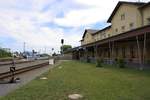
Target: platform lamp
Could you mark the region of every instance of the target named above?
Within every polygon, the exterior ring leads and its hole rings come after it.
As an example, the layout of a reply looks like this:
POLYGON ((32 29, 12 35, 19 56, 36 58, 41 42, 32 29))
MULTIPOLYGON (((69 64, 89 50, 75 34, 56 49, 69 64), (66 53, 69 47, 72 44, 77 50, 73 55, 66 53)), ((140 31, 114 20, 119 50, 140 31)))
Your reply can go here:
POLYGON ((63 56, 63 49, 64 39, 61 39, 61 45, 62 43, 61 52, 63 56))

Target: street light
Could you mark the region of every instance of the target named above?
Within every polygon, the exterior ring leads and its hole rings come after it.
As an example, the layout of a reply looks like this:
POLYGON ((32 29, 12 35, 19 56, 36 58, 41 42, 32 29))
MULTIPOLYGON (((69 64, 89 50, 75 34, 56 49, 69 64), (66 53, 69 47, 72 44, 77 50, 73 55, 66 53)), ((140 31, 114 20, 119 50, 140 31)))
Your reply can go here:
POLYGON ((62 45, 61 50, 63 56, 63 49, 64 39, 61 39, 61 43, 62 45))

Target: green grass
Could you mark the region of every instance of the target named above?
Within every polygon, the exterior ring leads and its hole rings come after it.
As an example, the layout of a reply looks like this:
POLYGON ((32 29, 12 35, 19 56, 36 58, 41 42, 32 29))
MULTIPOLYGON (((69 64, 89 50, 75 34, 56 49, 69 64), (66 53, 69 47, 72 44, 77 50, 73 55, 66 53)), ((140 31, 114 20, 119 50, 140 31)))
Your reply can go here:
POLYGON ((67 96, 69 95, 67 94, 77 93, 81 94, 84 96, 83 100, 150 100, 150 71, 141 71, 133 69, 127 69, 129 68, 122 69, 110 66, 106 66, 101 68, 94 67, 97 66, 93 64, 83 63, 75 61, 71 61, 67 62, 64 62, 47 73, 41 76, 45 76, 48 77, 48 80, 40 80, 40 78, 39 77, 34 80, 28 84, 13 92, 4 97, 1 97, 0 100, 68 100, 67 96), (61 67, 63 68, 58 68, 61 67))

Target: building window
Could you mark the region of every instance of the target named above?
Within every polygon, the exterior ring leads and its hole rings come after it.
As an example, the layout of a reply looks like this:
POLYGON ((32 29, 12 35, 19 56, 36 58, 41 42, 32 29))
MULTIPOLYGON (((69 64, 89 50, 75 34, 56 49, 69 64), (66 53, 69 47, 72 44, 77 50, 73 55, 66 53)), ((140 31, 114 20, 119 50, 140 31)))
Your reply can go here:
POLYGON ((121 20, 125 20, 125 14, 122 14, 121 16, 121 20))
POLYGON ((99 35, 99 39, 102 39, 102 37, 100 33, 99 35))
POLYGON ((108 38, 109 37, 112 35, 108 34, 108 38))
POLYGON ((124 46, 122 49, 122 57, 125 58, 126 58, 126 51, 124 46))
POLYGON ((131 30, 132 29, 134 28, 134 23, 130 23, 129 25, 131 30))
POLYGON ((116 53, 116 59, 118 56, 118 48, 115 49, 116 53))
POLYGON ((122 26, 121 28, 123 33, 125 30, 125 26, 122 26))
POLYGON ((150 24, 150 18, 147 18, 148 24, 149 26, 150 24))
POLYGON ((135 58, 135 55, 134 46, 131 46, 130 49, 130 54, 131 58, 135 58))
POLYGON ((106 38, 106 33, 102 33, 101 36, 102 38, 106 38))
POLYGON ((103 37, 106 38, 106 33, 103 33, 103 37))
POLYGON ((118 29, 116 27, 115 32, 118 32, 118 29))

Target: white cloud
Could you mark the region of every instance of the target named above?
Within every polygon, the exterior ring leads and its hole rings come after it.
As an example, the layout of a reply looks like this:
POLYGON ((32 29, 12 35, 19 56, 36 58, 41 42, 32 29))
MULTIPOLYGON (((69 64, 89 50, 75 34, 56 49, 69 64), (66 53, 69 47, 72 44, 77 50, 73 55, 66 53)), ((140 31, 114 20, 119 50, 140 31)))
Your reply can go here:
POLYGON ((74 10, 69 12, 64 18, 56 18, 55 21, 56 23, 62 26, 73 27, 77 27, 84 26, 92 24, 99 22, 101 22, 107 19, 107 16, 110 14, 106 13, 105 12, 107 11, 99 8, 92 8, 90 9, 74 10))
POLYGON ((22 50, 21 48, 23 42, 26 42, 28 48, 35 48, 38 50, 44 47, 51 48, 55 48, 56 51, 58 51, 61 44, 60 45, 60 41, 63 37, 65 39, 65 43, 68 44, 75 46, 79 45, 79 41, 81 38, 83 33, 83 27, 88 27, 98 22, 102 22, 106 20, 107 20, 113 9, 118 1, 119 0, 106 0, 102 1, 98 0, 48 0, 0 0, 0 38, 7 38, 7 37, 11 38, 17 41, 14 41, 13 45, 12 43, 7 43, 9 47, 13 49, 14 50, 22 50), (67 28, 71 26, 71 29, 67 28))
POLYGON ((88 6, 87 7, 86 9, 82 9, 72 10, 70 12, 66 13, 66 15, 62 18, 57 18, 56 17, 55 22, 58 24, 62 26, 67 26, 76 27, 85 26, 99 22, 101 22, 105 20, 107 20, 107 19, 109 16, 111 12, 118 0, 105 0, 101 2, 98 0, 75 0, 76 3, 81 4, 84 6, 88 6))
MULTIPOLYGON (((96 0, 74 0, 74 2, 87 7, 88 8, 82 9, 75 9, 70 11, 66 13, 64 17, 60 18, 56 18, 55 21, 58 24, 62 26, 72 27, 76 27, 85 26, 99 22, 103 22, 107 20, 115 7, 119 0, 102 0, 104 1, 96 0)), ((124 0, 127 1, 131 1, 135 2, 138 0, 124 0)), ((143 0, 144 2, 149 1, 147 0, 143 0)))

